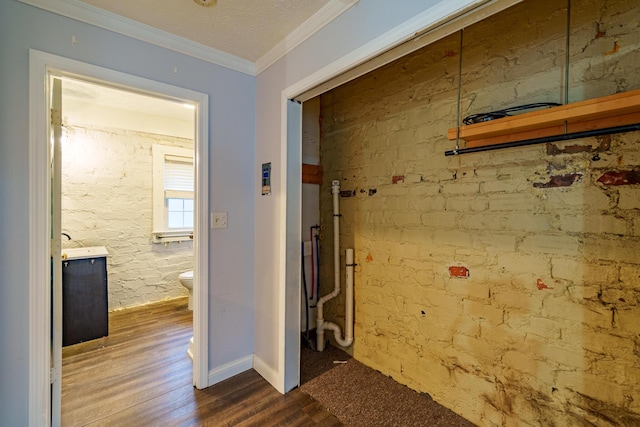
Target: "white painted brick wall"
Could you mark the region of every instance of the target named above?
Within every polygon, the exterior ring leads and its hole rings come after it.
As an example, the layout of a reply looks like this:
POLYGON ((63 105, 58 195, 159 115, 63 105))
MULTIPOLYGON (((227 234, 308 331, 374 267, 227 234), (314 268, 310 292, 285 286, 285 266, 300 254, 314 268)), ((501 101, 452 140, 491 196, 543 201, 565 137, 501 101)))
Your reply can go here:
POLYGON ((73 237, 69 242, 63 237, 63 248, 82 246, 106 246, 109 253, 108 262, 108 299, 109 311, 187 295, 186 289, 178 282, 178 274, 193 268, 193 245, 191 241, 166 244, 154 244, 151 239, 152 223, 152 145, 159 144, 193 148, 193 141, 159 135, 113 129, 88 128, 65 123, 62 160, 62 230, 73 237))

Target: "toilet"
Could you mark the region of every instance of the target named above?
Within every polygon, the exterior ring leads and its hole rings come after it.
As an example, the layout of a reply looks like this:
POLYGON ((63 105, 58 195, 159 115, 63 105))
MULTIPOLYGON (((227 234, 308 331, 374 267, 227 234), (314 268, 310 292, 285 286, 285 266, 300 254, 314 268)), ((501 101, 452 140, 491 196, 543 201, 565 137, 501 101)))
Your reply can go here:
POLYGON ((187 289, 189 293, 188 302, 188 309, 193 311, 192 305, 193 283, 193 271, 188 271, 179 275, 179 280, 182 285, 187 289))

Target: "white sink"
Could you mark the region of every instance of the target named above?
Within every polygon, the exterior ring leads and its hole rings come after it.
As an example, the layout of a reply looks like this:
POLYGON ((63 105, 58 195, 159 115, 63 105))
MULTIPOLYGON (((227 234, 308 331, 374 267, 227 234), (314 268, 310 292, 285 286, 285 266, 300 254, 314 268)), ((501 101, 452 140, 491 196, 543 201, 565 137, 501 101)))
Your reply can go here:
POLYGON ((62 260, 86 259, 89 258, 105 257, 108 256, 108 250, 103 246, 94 246, 92 247, 70 248, 66 249, 62 249, 62 260))

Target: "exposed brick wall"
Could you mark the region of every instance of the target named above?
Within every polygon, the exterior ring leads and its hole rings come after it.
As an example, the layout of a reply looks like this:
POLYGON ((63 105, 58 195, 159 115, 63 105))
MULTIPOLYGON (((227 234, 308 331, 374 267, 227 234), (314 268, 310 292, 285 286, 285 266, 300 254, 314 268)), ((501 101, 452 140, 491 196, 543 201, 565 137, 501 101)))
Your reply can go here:
MULTIPOLYGON (((433 398, 479 425, 638 425, 640 421, 640 186, 640 132, 450 157, 442 154, 455 145, 446 139, 447 129, 456 125, 459 34, 455 34, 322 96, 321 161, 325 176, 321 194, 321 220, 331 235, 331 179, 341 179, 341 245, 355 248, 357 266, 355 274, 355 342, 351 350, 356 359, 433 398)), ((531 102, 563 101, 566 3, 549 0, 528 1, 468 29, 464 33, 462 89, 463 116, 531 102)), ((569 98, 571 102, 640 88, 640 4, 630 0, 573 0, 569 98)), ((332 288, 332 239, 323 240, 323 294, 332 288)), ((327 304, 325 318, 343 323, 344 295, 327 304)))
POLYGON ((69 241, 63 238, 63 247, 92 246, 105 246, 109 252, 108 263, 108 301, 109 311, 187 295, 187 290, 178 282, 178 274, 193 269, 193 245, 191 241, 165 244, 152 244, 152 161, 151 148, 153 144, 169 145, 192 148, 194 142, 184 139, 132 131, 80 127, 66 124, 62 160, 62 229, 71 235, 73 240, 69 241))

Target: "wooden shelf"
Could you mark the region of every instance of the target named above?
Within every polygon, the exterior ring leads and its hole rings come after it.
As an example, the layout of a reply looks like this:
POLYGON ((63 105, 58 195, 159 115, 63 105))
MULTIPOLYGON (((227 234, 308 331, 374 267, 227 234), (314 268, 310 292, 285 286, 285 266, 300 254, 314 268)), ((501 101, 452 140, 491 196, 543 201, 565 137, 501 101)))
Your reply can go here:
MULTIPOLYGON (((478 147, 564 134, 640 123, 640 90, 627 92, 608 96, 516 115, 490 121, 459 127, 459 138, 467 142, 467 148, 478 147)), ((448 140, 456 140, 457 134, 457 128, 450 128, 448 132, 448 140)))

